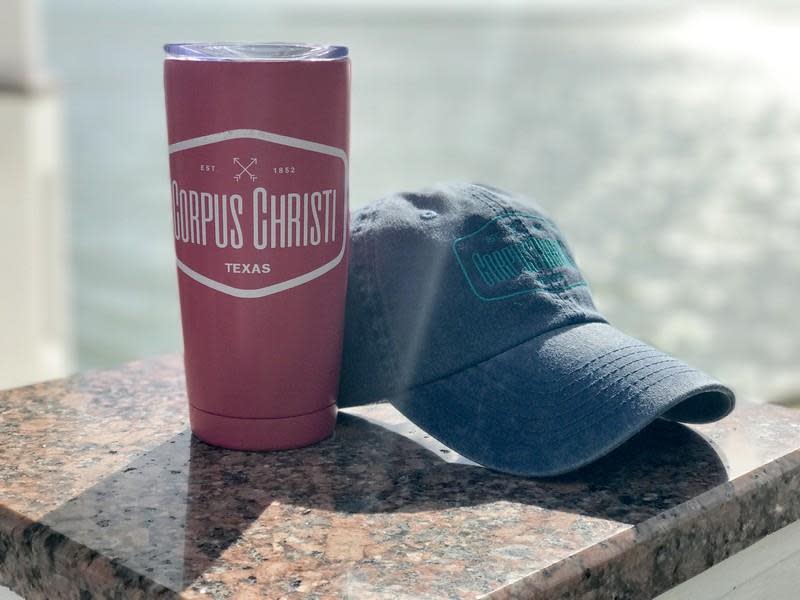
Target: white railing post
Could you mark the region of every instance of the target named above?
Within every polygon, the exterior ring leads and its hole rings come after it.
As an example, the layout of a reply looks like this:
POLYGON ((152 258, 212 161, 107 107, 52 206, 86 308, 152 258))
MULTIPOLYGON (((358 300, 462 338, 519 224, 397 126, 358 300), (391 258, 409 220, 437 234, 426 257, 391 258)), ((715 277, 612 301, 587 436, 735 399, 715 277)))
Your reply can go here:
POLYGON ((63 180, 61 127, 61 104, 58 91, 47 81, 42 64, 41 24, 38 3, 28 0, 4 0, 0 5, 0 389, 65 375, 72 369, 73 359, 68 283, 69 262, 67 236, 67 206, 63 180))

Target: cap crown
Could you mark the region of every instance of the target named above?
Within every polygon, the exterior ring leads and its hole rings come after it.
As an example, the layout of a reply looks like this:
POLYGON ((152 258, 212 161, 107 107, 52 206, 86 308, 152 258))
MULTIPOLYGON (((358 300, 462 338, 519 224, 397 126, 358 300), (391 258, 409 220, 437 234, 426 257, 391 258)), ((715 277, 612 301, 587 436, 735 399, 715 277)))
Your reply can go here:
POLYGON ((344 406, 378 400, 446 376, 479 363, 544 332, 575 323, 606 322, 597 311, 573 255, 557 227, 533 201, 486 186, 473 184, 442 184, 419 193, 403 193, 385 197, 353 213, 351 225, 351 251, 340 403, 344 406))

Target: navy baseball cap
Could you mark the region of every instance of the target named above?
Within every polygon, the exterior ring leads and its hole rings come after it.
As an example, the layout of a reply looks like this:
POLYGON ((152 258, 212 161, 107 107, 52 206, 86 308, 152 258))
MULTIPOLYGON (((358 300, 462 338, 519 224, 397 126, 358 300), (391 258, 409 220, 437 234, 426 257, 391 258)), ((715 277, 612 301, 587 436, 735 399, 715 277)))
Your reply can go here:
POLYGON ((734 408, 734 393, 712 377, 612 327, 594 306, 588 286, 557 226, 531 200, 481 184, 440 184, 419 192, 390 195, 358 210, 351 217, 351 251, 339 406, 346 407, 389 399, 407 418, 465 457, 494 470, 528 476, 551 476, 574 470, 608 453, 659 417, 690 423, 704 423, 722 418, 734 408))

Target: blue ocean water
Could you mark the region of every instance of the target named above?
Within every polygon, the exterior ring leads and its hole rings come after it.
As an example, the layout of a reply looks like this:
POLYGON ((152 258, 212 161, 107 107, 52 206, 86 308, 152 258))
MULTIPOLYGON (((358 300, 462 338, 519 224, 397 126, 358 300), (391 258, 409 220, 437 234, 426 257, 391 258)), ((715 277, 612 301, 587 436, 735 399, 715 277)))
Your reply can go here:
POLYGON ((652 11, 632 3, 515 4, 404 4, 393 7, 363 2, 110 2, 98 0, 49 0, 44 2, 49 63, 64 93, 78 358, 83 369, 180 349, 179 318, 171 234, 160 47, 166 41, 205 39, 319 41, 349 45, 353 62, 351 205, 355 207, 386 193, 442 180, 474 180, 530 194, 545 206, 567 234, 600 307, 615 325, 730 382, 744 398, 773 399, 800 390, 797 298, 800 286, 800 113, 794 56, 800 55, 800 12, 789 4, 678 4, 652 11))

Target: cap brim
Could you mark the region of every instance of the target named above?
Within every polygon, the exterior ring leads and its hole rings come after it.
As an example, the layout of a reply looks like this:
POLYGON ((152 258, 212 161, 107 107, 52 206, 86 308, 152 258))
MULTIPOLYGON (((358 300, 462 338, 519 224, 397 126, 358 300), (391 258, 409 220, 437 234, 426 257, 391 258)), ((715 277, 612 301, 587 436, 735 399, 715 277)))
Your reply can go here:
POLYGON ((734 392, 709 376, 604 323, 588 323, 560 328, 531 339, 485 361, 441 379, 415 388, 390 400, 401 412, 431 435, 472 461, 499 471, 528 476, 552 476, 574 470, 607 454, 659 417, 690 423, 704 423, 722 418, 734 408, 734 392))

